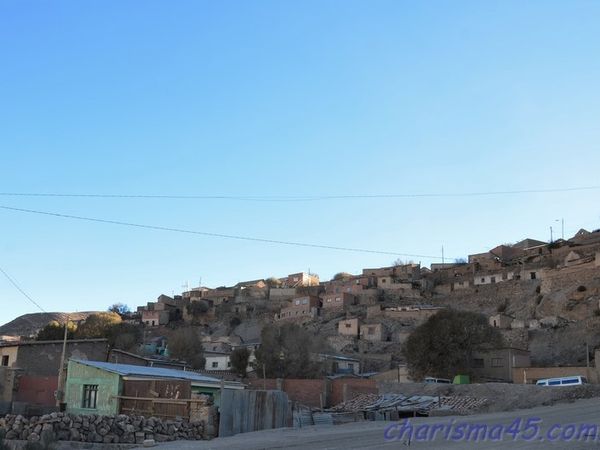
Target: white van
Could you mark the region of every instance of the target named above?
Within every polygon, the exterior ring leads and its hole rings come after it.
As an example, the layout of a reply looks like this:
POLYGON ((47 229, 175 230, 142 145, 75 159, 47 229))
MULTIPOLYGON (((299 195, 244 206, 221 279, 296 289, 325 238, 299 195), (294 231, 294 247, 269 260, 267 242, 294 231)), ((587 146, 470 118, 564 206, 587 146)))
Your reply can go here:
POLYGON ((452 384, 452 381, 448 379, 439 378, 431 377, 426 377, 424 380, 425 383, 433 383, 448 384, 452 384))
POLYGON ((567 377, 552 378, 546 379, 541 379, 536 382, 536 385, 541 386, 571 386, 578 385, 587 384, 587 380, 586 377, 580 376, 569 376, 567 377))

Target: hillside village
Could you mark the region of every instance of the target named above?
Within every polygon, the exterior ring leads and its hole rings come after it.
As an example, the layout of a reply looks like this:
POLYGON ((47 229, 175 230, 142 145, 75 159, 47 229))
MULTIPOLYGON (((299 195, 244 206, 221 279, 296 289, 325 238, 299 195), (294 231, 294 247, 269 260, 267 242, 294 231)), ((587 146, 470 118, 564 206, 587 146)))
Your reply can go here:
POLYGON ((477 311, 486 315, 493 326, 500 329, 508 346, 527 351, 533 366, 585 365, 589 360, 590 351, 600 344, 600 232, 581 230, 570 239, 549 243, 527 238, 513 245, 502 244, 484 253, 469 255, 468 260, 449 263, 434 263, 428 268, 412 262, 379 268, 364 268, 360 274, 339 273, 331 281, 321 281, 317 274, 297 273, 279 278, 258 279, 215 288, 200 286, 174 296, 160 295, 156 300, 139 307, 129 321, 143 324, 145 331, 141 354, 168 360, 168 344, 165 331, 184 325, 196 326, 201 332, 207 371, 227 372, 230 368, 229 354, 241 346, 254 351, 260 344, 261 328, 268 323, 298 323, 325 339, 338 370, 358 374, 382 372, 404 367, 401 345, 414 328, 441 309, 448 308, 477 311), (579 350, 565 343, 581 342, 579 350))
MULTIPOLYGON (((36 335, 51 320, 85 327, 98 312, 28 314, 0 327, 0 414, 13 413, 32 416, 55 411, 61 403, 69 414, 81 415, 93 411, 110 416, 121 414, 161 415, 174 421, 183 417, 200 422, 183 434, 158 422, 158 432, 143 430, 133 433, 121 431, 140 425, 135 421, 103 436, 89 427, 88 431, 54 429, 58 439, 110 443, 140 443, 145 439, 207 439, 232 432, 230 421, 217 418, 243 407, 253 415, 252 401, 281 404, 276 425, 272 425, 268 407, 260 424, 247 424, 245 431, 289 425, 289 405, 294 405, 294 424, 308 413, 311 423, 316 423, 314 414, 327 410, 331 415, 361 412, 366 418, 369 403, 393 396, 396 406, 380 417, 396 418, 402 401, 410 414, 442 408, 468 413, 483 407, 507 408, 519 401, 525 406, 565 399, 555 391, 526 400, 516 390, 477 390, 445 397, 443 405, 439 392, 410 377, 402 347, 417 327, 442 311, 469 311, 483 314, 487 323, 502 335, 503 346, 475 352, 470 363, 471 383, 498 385, 534 384, 539 379, 560 376, 581 376, 596 384, 600 379, 600 231, 580 230, 573 238, 548 243, 532 239, 497 246, 484 253, 469 255, 468 259, 424 267, 416 263, 399 261, 389 267, 365 268, 358 274, 338 273, 329 281, 321 281, 316 274, 299 272, 278 278, 259 279, 213 288, 200 286, 172 296, 162 295, 144 305, 120 313, 124 325, 139 331, 139 339, 128 351, 111 345, 106 337, 41 340, 36 335), (320 343, 311 358, 322 367, 316 376, 301 372, 286 378, 280 369, 270 379, 256 357, 268 326, 280 330, 293 323, 306 333, 302 338, 320 343), (195 367, 190 360, 174 359, 171 350, 174 334, 189 329, 202 345, 204 367, 195 367), (232 365, 233 354, 243 348, 249 357, 242 376, 232 365), (235 403, 235 391, 245 391, 243 403, 235 403), (423 403, 416 404, 405 395, 412 391, 423 403), (90 385, 89 379, 107 379, 106 384, 90 385)), ((10 436, 38 440, 34 425, 10 436)), ((310 341, 295 342, 291 349, 309 348, 310 341)), ((594 389, 580 392, 582 396, 598 395, 594 389)), ((103 427, 111 429, 110 418, 103 427)))

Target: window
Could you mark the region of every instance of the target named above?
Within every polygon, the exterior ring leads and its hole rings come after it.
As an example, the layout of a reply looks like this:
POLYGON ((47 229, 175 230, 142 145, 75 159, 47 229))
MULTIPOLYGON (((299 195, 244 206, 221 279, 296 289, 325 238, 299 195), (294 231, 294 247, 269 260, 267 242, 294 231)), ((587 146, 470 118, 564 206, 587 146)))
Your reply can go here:
POLYGON ((1 365, 4 366, 8 366, 9 364, 9 355, 3 355, 1 365))
POLYGON ((218 368, 218 361, 213 361, 211 366, 213 367, 211 368, 218 368))
POLYGON ((97 403, 98 385, 83 385, 83 389, 82 408, 89 409, 96 409, 97 403))
POLYGON ((346 323, 345 326, 347 328, 351 328, 352 325, 350 323, 346 323))
POLYGON ((386 283, 386 279, 384 278, 380 281, 382 281, 382 283, 386 283))
POLYGON ((348 363, 348 369, 353 371, 354 368, 354 364, 352 363, 348 363))
POLYGON ((477 358, 473 359, 473 364, 472 362, 473 368, 483 368, 484 366, 484 360, 480 358, 477 358))
POLYGON ((338 297, 334 300, 337 302, 341 302, 341 298, 339 297, 338 297))
POLYGON ((491 367, 503 367, 503 362, 502 358, 492 358, 491 361, 491 367))
POLYGON ((491 278, 491 283, 496 283, 496 278, 497 277, 493 276, 491 278))
POLYGON ((302 302, 302 304, 306 305, 307 303, 308 305, 308 299, 303 299, 302 302))
POLYGON ((530 279, 536 279, 536 272, 530 272, 530 279))
POLYGON ((328 298, 327 301, 327 303, 331 303, 332 299, 331 301, 331 298, 328 298))
POLYGON ((228 360, 227 365, 228 368, 231 367, 231 362, 229 361, 228 360))
POLYGON ((485 283, 485 278, 481 278, 481 282, 484 283, 485 283))
POLYGON ((300 300, 296 300, 295 303, 295 305, 300 305, 300 300))

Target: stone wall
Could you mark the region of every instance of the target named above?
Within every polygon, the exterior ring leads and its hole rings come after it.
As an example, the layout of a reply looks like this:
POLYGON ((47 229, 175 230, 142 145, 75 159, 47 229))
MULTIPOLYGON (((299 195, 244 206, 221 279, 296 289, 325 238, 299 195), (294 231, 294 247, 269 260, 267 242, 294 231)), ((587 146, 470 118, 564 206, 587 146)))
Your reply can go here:
POLYGON ((163 420, 153 417, 147 418, 139 416, 120 415, 116 416, 82 415, 74 415, 56 412, 51 414, 29 418, 19 415, 8 415, 0 419, 0 429, 6 430, 6 440, 24 440, 32 442, 40 441, 42 434, 47 432, 54 440, 96 443, 115 444, 119 443, 132 444, 142 444, 144 440, 151 439, 160 442, 179 440, 191 440, 210 439, 214 436, 203 422, 190 422, 182 420, 163 420))

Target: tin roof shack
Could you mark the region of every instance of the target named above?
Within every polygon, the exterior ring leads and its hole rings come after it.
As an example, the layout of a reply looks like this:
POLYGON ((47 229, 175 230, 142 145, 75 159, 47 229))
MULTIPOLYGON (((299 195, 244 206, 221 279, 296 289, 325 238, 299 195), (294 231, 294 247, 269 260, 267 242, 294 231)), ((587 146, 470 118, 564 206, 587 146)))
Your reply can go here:
POLYGON ((471 363, 473 375, 478 378, 489 381, 494 381, 513 382, 513 369, 530 367, 530 351, 509 347, 505 348, 495 349, 484 352, 475 352, 471 363))
MULTIPOLYGON (((13 368, 19 369, 18 374, 17 390, 14 394, 13 401, 24 403, 31 406, 54 407, 56 403, 54 394, 58 387, 58 376, 62 352, 63 340, 55 341, 39 341, 21 342, 0 346, 0 354, 8 357, 8 365, 13 368)), ((68 340, 66 348, 65 359, 72 358, 106 360, 108 352, 108 344, 106 339, 88 339, 86 340, 68 340)))
POLYGON ((325 354, 316 355, 318 360, 324 363, 326 372, 328 375, 345 374, 353 374, 355 375, 360 373, 360 360, 348 356, 325 354))
POLYGON ((134 414, 164 418, 190 417, 190 404, 194 402, 194 395, 201 394, 212 396, 217 406, 219 405, 221 384, 226 389, 244 389, 243 384, 235 382, 226 382, 189 371, 109 363, 96 361, 70 360, 67 375, 66 392, 67 412, 75 414, 101 414, 105 415, 134 414))

